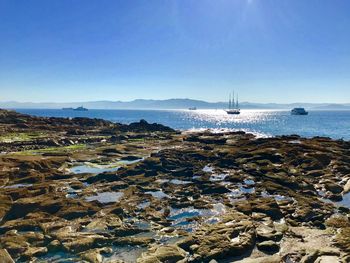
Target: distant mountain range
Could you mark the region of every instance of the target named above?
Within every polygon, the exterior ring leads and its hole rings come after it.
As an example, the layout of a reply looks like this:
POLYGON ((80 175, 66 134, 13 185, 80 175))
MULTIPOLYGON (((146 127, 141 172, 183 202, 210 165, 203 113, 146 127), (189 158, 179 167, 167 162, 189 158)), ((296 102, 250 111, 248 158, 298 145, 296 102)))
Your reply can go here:
MULTIPOLYGON (((187 99, 175 99, 159 100, 137 99, 132 101, 96 101, 82 102, 60 103, 53 103, 49 102, 45 103, 19 102, 14 101, 0 102, 0 108, 16 109, 17 108, 29 108, 56 109, 83 106, 89 109, 187 109, 191 107, 195 107, 198 109, 222 109, 227 107, 227 102, 208 102, 199 100, 187 99)), ((243 102, 239 104, 241 109, 290 109, 296 107, 303 107, 310 110, 350 110, 350 103, 341 104, 321 103, 293 103, 289 104, 269 103, 259 103, 243 102)))

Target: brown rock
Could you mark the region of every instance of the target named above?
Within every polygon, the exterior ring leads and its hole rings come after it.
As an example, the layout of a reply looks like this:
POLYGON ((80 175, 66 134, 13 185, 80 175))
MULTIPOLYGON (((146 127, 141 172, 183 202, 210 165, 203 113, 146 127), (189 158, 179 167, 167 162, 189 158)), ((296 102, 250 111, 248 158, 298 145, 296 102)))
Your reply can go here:
POLYGON ((0 249, 0 262, 3 263, 15 263, 11 256, 10 255, 7 251, 6 249, 0 249))
POLYGON ((178 262, 186 257, 187 253, 182 249, 175 245, 165 245, 158 247, 154 247, 150 249, 146 252, 142 254, 141 258, 137 259, 137 263, 159 263, 161 262, 174 263, 178 262))

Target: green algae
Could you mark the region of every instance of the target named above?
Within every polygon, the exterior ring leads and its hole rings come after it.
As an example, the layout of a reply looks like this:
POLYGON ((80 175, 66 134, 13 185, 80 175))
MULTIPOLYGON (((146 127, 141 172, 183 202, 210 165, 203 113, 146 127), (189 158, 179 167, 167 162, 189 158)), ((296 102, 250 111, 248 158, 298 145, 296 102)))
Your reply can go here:
POLYGON ((34 139, 43 138, 47 136, 48 135, 42 132, 27 132, 15 133, 11 132, 6 134, 0 135, 0 142, 5 143, 17 142, 26 141, 30 141, 34 139))
POLYGON ((87 146, 86 144, 76 144, 74 145, 65 146, 57 147, 50 147, 32 150, 28 150, 17 152, 14 154, 27 155, 32 155, 50 153, 64 153, 82 150, 84 150, 88 147, 87 146))

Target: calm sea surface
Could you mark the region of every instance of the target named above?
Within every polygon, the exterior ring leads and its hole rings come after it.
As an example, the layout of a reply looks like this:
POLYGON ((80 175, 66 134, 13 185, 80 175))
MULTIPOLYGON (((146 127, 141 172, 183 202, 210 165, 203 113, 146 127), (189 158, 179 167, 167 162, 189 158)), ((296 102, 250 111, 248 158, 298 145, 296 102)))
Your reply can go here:
POLYGON ((242 110, 241 114, 237 116, 227 114, 222 110, 198 110, 194 111, 184 110, 91 110, 84 112, 65 110, 43 109, 15 109, 19 112, 38 116, 57 117, 81 117, 100 118, 121 123, 129 123, 138 121, 143 118, 149 122, 155 122, 169 126, 173 128, 182 130, 211 128, 212 129, 224 129, 241 130, 254 133, 261 136, 267 136, 297 134, 306 137, 321 136, 325 136, 337 139, 342 139, 350 140, 350 111, 309 111, 309 115, 305 116, 292 116, 289 111, 255 110, 242 110))

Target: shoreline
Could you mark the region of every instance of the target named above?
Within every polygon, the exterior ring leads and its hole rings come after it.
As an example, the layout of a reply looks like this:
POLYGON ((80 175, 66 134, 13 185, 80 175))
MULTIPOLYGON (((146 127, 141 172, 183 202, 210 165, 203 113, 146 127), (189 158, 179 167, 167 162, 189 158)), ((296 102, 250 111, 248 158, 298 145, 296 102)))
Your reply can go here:
POLYGON ((246 132, 253 132, 260 136, 276 136, 298 134, 302 137, 326 136, 335 139, 341 139, 350 140, 349 133, 348 134, 350 116, 348 112, 338 111, 314 112, 308 116, 291 116, 288 111, 243 111, 241 116, 229 116, 223 111, 211 111, 213 110, 205 111, 161 111, 119 110, 120 111, 106 110, 94 110, 80 113, 72 112, 71 113, 59 110, 30 110, 19 112, 40 116, 47 116, 68 117, 83 116, 93 118, 101 118, 115 122, 123 123, 127 124, 133 122, 137 122, 143 118, 151 122, 157 122, 182 131, 191 129, 212 128, 224 128, 236 130, 243 130, 246 132))
POLYGON ((0 175, 0 255, 12 262, 41 262, 58 256, 62 261, 109 262, 207 262, 211 260, 233 262, 304 262, 328 260, 335 262, 349 262, 350 244, 350 205, 347 201, 350 189, 350 142, 322 137, 305 138, 295 135, 258 138, 249 133, 226 131, 219 133, 205 131, 187 132, 174 130, 160 124, 150 124, 143 120, 127 125, 99 119, 77 118, 46 118, 29 116, 10 111, 0 110, 0 152, 7 152, 0 155, 1 170, 0 175), (339 205, 344 196, 345 201, 339 205))

